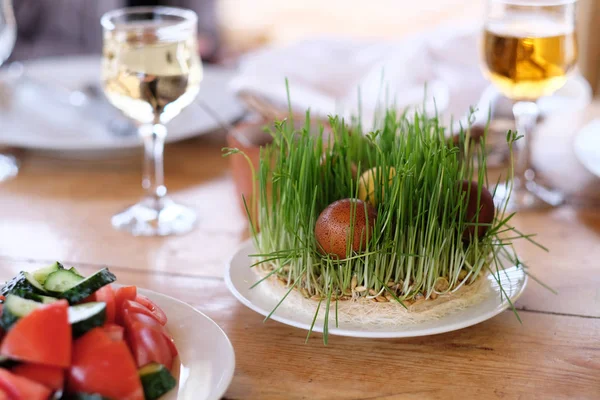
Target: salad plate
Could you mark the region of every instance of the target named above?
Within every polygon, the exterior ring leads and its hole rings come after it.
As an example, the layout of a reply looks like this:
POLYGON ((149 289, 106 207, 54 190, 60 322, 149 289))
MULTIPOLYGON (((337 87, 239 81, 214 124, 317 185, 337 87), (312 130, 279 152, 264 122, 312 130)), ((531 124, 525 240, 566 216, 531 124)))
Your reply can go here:
POLYGON ((86 276, 73 267, 65 268, 59 261, 51 265, 32 271, 22 271, 0 286, 0 399, 10 398, 33 400, 46 400, 57 398, 84 400, 110 399, 151 400, 218 400, 223 396, 232 379, 235 366, 234 350, 226 334, 213 320, 184 302, 153 291, 114 283, 117 278, 107 267, 86 276))
MULTIPOLYGON (((424 336, 448 332, 468 327, 487 320, 501 313, 510 307, 508 299, 501 295, 500 288, 495 278, 489 275, 483 277, 482 287, 480 291, 483 295, 477 302, 463 309, 457 310, 440 318, 420 323, 401 325, 365 324, 340 321, 338 327, 335 326, 334 310, 330 315, 328 333, 333 335, 370 338, 398 338, 424 336)), ((272 290, 272 283, 268 281, 263 282, 251 289, 262 277, 249 267, 255 262, 250 255, 257 253, 252 241, 246 241, 230 260, 225 276, 225 281, 229 290, 238 300, 251 309, 262 315, 267 316, 274 310, 286 291, 272 290)), ((281 323, 302 329, 309 330, 313 324, 314 312, 317 302, 314 302, 313 310, 302 310, 298 303, 287 300, 282 302, 270 318, 281 323)), ((510 267, 499 273, 501 285, 513 304, 522 294, 526 286, 528 278, 524 270, 516 267, 510 267)), ((312 332, 323 332, 323 323, 315 323, 312 332)))
POLYGON ((233 377, 235 366, 235 357, 233 348, 225 332, 209 317, 180 300, 146 289, 138 289, 139 292, 149 298, 161 308, 169 318, 167 326, 179 350, 179 371, 175 373, 178 385, 175 389, 165 395, 161 400, 218 400, 224 395, 233 377))

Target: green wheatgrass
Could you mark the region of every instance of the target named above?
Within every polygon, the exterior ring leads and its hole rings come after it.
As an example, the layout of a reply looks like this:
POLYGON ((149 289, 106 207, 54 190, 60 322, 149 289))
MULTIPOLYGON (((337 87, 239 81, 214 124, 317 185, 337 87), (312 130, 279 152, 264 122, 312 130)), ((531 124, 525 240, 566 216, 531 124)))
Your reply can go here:
MULTIPOLYGON (((447 138, 438 119, 421 112, 399 114, 393 109, 387 109, 377 131, 365 132, 355 120, 351 127, 340 117, 329 117, 330 132, 325 133, 323 126, 316 131, 307 112, 303 129, 294 129, 293 120, 277 121, 271 131, 274 143, 262 149, 260 166, 256 173, 258 192, 252 199, 258 201, 258 214, 256 222, 249 218, 257 253, 255 265, 268 265, 271 270, 259 283, 274 274, 290 286, 286 295, 297 289, 306 297, 317 299, 315 305, 326 302, 324 337, 326 343, 330 305, 353 295, 368 296, 371 289, 376 293, 389 293, 393 299, 403 305, 423 296, 427 299, 449 293, 460 285, 472 283, 485 271, 490 271, 499 283, 502 268, 514 265, 525 267, 518 258, 511 242, 523 238, 534 243, 531 235, 524 235, 508 224, 514 214, 507 215, 504 207, 497 209, 494 220, 484 236, 464 242, 462 235, 468 224, 466 220, 466 193, 458 189, 462 180, 477 180, 479 187, 488 186, 484 135, 478 143, 470 139, 470 129, 461 130, 456 144, 447 138), (342 259, 320 253, 314 234, 316 220, 323 209, 336 200, 357 197, 360 174, 373 167, 379 167, 375 182, 387 182, 390 168, 397 172, 383 194, 383 187, 375 185, 375 194, 377 215, 372 237, 360 239, 365 243, 361 252, 347 251, 348 258, 342 259), (364 286, 367 290, 358 294, 351 291, 353 276, 357 286, 364 286), (392 290, 386 284, 391 281, 398 285, 392 290), (355 177, 352 173, 353 165, 359 170, 355 177)), ((515 133, 508 131, 507 142, 512 156, 513 143, 518 139, 515 133)), ((229 154, 240 152, 236 149, 225 149, 229 154)), ((319 311, 317 306, 313 326, 319 311)), ((256 209, 254 204, 246 209, 256 209)))

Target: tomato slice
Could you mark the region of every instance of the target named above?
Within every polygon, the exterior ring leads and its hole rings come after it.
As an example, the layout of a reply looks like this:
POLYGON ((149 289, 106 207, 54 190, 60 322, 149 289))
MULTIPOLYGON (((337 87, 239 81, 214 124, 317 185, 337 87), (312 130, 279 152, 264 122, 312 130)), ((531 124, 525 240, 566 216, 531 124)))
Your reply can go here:
POLYGON ((164 326, 164 325, 157 315, 147 308, 141 304, 136 301, 126 300, 123 303, 123 309, 127 309, 130 313, 143 314, 149 317, 154 319, 160 326, 164 326))
POLYGON ((134 321, 128 329, 127 336, 131 351, 137 363, 138 367, 142 367, 152 362, 155 362, 163 365, 171 370, 173 363, 173 356, 168 341, 163 332, 148 326, 142 324, 134 321))
POLYGON ((165 326, 163 326, 153 317, 143 314, 132 312, 129 309, 124 311, 125 326, 128 330, 133 322, 138 322, 144 325, 152 328, 163 333, 167 340, 174 343, 174 340, 170 334, 165 326))
POLYGON ((163 336, 164 335, 170 350, 173 358, 177 357, 178 353, 177 347, 176 347, 174 339, 167 333, 163 332, 163 336))
POLYGON ((95 301, 100 302, 106 302, 106 323, 114 323, 116 314, 116 300, 115 293, 111 285, 106 285, 95 292, 93 296, 95 301))
POLYGON ((176 357, 178 354, 178 352, 173 338, 167 330, 165 326, 163 326, 158 322, 154 316, 149 316, 144 313, 139 313, 133 312, 131 308, 127 308, 124 312, 124 320, 125 326, 129 332, 134 322, 135 323, 139 323, 143 325, 154 329, 162 333, 166 340, 170 350, 172 357, 176 357))
POLYGON ((102 347, 110 344, 112 341, 108 334, 107 334, 103 328, 94 328, 75 341, 79 346, 79 356, 83 350, 88 349, 94 350, 97 347, 102 347))
POLYGON ((137 293, 137 288, 134 286, 126 286, 118 289, 115 294, 115 299, 116 313, 115 320, 118 325, 123 325, 122 312, 123 308, 123 304, 125 300, 135 300, 137 293))
POLYGON ((142 295, 137 294, 135 301, 142 305, 154 314, 159 322, 164 326, 167 322, 167 317, 163 310, 148 298, 142 295))
POLYGON ((73 363, 68 372, 68 390, 73 392, 96 393, 109 398, 123 400, 144 400, 144 394, 138 374, 136 365, 128 348, 124 341, 112 341, 102 328, 95 328, 74 342, 73 353, 73 363))
POLYGON ((0 391, 3 391, 10 400, 48 400, 52 392, 52 390, 39 383, 24 377, 16 375, 4 369, 0 369, 0 391))
POLYGON ((163 331, 164 327, 160 323, 154 316, 150 316, 144 313, 139 313, 134 311, 130 308, 125 308, 123 311, 123 316, 125 328, 129 330, 133 322, 138 322, 145 326, 147 326, 159 331, 163 331))
POLYGON ((65 374, 63 369, 58 367, 40 365, 38 364, 25 363, 15 366, 12 370, 12 372, 17 375, 24 377, 39 383, 54 391, 62 390, 64 383, 64 376, 65 374))
POLYGON ((67 368, 71 363, 72 340, 71 327, 68 320, 68 302, 64 299, 36 309, 26 316, 16 322, 12 329, 7 333, 0 347, 0 354, 19 360, 40 364, 67 368))
POLYGON ((121 326, 114 324, 104 324, 103 329, 112 341, 120 341, 124 340, 124 328, 121 326))

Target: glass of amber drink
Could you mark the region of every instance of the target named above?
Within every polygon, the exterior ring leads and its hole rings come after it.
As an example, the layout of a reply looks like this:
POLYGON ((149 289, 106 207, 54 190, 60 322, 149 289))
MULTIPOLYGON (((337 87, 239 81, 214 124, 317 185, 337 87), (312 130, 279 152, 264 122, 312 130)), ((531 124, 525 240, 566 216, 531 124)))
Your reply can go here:
POLYGON ((577 42, 575 30, 575 16, 576 0, 488 0, 487 5, 483 37, 482 56, 484 72, 490 81, 506 96, 514 101, 513 111, 518 134, 524 136, 516 142, 517 150, 517 157, 514 164, 514 180, 501 184, 496 189, 496 197, 503 206, 512 184, 512 193, 506 207, 510 211, 560 205, 564 200, 563 194, 543 184, 537 176, 531 162, 531 138, 540 112, 536 102, 541 97, 551 95, 565 84, 568 75, 575 67, 577 60, 577 42))

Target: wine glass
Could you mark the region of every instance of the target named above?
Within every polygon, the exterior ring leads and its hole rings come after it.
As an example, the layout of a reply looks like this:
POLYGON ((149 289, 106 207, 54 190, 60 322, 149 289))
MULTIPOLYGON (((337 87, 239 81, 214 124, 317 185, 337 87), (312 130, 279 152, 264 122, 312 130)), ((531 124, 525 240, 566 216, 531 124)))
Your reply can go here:
POLYGON ((510 211, 558 206, 564 201, 564 195, 559 191, 544 184, 536 174, 531 162, 531 146, 532 136, 539 114, 539 109, 536 102, 540 97, 551 95, 565 84, 568 75, 575 67, 577 60, 577 41, 575 31, 575 18, 576 0, 487 0, 486 14, 483 37, 483 65, 484 73, 503 94, 514 101, 513 110, 518 134, 524 136, 516 142, 517 152, 513 170, 512 191, 510 182, 500 184, 496 189, 496 196, 500 205, 506 205, 506 209, 510 211), (505 203, 510 192, 510 199, 505 203))
MULTIPOLYGON (((13 49, 16 38, 16 25, 12 5, 12 0, 0 0, 0 67, 6 59, 8 59, 13 49)), ((18 163, 14 156, 0 153, 0 181, 4 181, 17 175, 18 171, 18 163)))
POLYGON ((139 202, 113 217, 111 222, 114 227, 138 235, 148 236, 178 234, 190 231, 195 224, 196 216, 192 210, 175 202, 166 196, 167 192, 164 182, 163 163, 164 140, 167 134, 166 123, 176 116, 196 98, 203 75, 201 62, 197 50, 197 15, 191 10, 167 7, 131 7, 108 12, 100 19, 104 32, 102 77, 105 94, 111 103, 139 124, 139 133, 144 142, 145 158, 142 185, 146 192, 145 197, 139 202))

